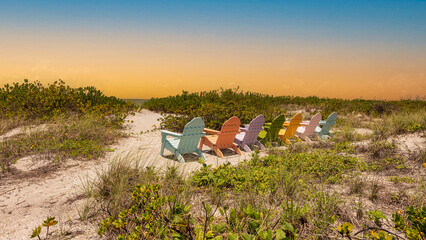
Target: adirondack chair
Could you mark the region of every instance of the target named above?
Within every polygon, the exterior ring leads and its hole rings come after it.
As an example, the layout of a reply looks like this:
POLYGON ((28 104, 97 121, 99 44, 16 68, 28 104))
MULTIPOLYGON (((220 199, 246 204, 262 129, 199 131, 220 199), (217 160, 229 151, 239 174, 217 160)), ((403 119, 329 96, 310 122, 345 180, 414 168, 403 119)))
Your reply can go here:
POLYGON ((264 145, 257 140, 257 138, 259 134, 263 129, 263 124, 264 126, 265 119, 263 115, 259 115, 253 119, 248 126, 246 124, 244 128, 240 128, 241 133, 237 134, 234 140, 234 144, 235 143, 246 151, 251 153, 251 149, 248 145, 254 144, 258 146, 261 150, 265 149, 264 145))
POLYGON ((338 113, 334 112, 330 114, 326 120, 327 121, 320 121, 320 126, 316 127, 315 132, 321 139, 325 139, 331 135, 329 131, 330 131, 331 127, 336 123, 337 118, 337 114, 338 113))
POLYGON ((304 140, 309 140, 309 138, 307 137, 314 135, 314 132, 317 126, 319 126, 319 123, 321 119, 322 118, 321 113, 317 113, 312 117, 310 121, 302 121, 301 123, 301 127, 298 127, 296 131, 296 135, 297 135, 300 137, 306 139, 304 140))
POLYGON ((182 134, 172 132, 164 130, 161 130, 162 144, 160 153, 163 157, 164 150, 165 148, 170 151, 175 155, 180 162, 185 162, 184 157, 183 159, 182 154, 195 152, 201 159, 205 160, 205 157, 201 150, 197 148, 199 142, 201 137, 205 136, 205 133, 203 131, 205 125, 203 120, 200 117, 195 118, 185 125, 184 129, 182 134), (169 136, 174 138, 166 138, 169 136))
POLYGON ((225 122, 222 126, 220 132, 212 129, 204 128, 204 132, 209 133, 214 135, 209 135, 202 137, 199 145, 199 149, 202 150, 203 145, 205 145, 213 149, 213 150, 220 158, 224 158, 223 154, 220 149, 232 148, 235 152, 241 155, 241 152, 238 147, 234 143, 235 135, 240 132, 239 128, 241 124, 240 120, 237 116, 233 116, 225 122))
POLYGON ((281 129, 278 134, 278 135, 281 140, 287 144, 292 145, 292 144, 289 139, 291 139, 293 138, 300 142, 302 141, 295 135, 297 129, 300 125, 301 122, 303 118, 301 113, 298 113, 292 117, 290 121, 283 124, 283 126, 287 129, 281 129))
POLYGON ((271 142, 277 140, 278 135, 279 131, 283 128, 283 124, 285 121, 285 116, 282 114, 278 116, 271 122, 273 123, 266 123, 263 130, 260 132, 258 137, 260 138, 262 142, 271 142))

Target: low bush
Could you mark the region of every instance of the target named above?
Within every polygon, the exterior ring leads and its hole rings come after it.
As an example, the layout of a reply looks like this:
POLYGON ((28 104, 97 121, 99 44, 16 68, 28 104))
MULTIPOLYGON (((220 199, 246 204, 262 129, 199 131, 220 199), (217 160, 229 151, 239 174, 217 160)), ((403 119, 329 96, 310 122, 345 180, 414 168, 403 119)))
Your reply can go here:
POLYGON ((117 130, 122 127, 125 118, 136 109, 134 104, 112 97, 108 97, 94 87, 72 88, 61 81, 45 86, 38 82, 30 83, 27 79, 22 83, 6 84, 0 91, 0 135, 12 129, 22 125, 27 126, 44 123, 48 126, 47 130, 30 131, 24 134, 14 135, 0 141, 0 165, 2 170, 6 169, 19 158, 36 154, 45 156, 49 159, 53 158, 58 161, 65 158, 74 158, 95 159, 100 157, 106 150, 106 146, 112 143, 117 139, 125 135, 117 130))
POLYGON ((25 119, 37 119, 50 120, 58 116, 80 115, 91 114, 103 120, 104 124, 115 125, 119 125, 123 123, 126 116, 135 108, 134 104, 119 99, 115 97, 107 97, 99 90, 93 87, 88 87, 72 88, 60 80, 45 87, 39 82, 30 83, 27 79, 22 83, 7 84, 2 88, 0 88, 0 115, 4 118, 8 118, 19 117, 25 119))
MULTIPOLYGON (((237 89, 223 89, 206 92, 190 93, 186 91, 179 95, 162 98, 153 98, 145 102, 143 106, 148 109, 154 111, 159 111, 170 114, 163 117, 161 121, 161 127, 177 131, 181 131, 186 123, 194 117, 202 117, 208 128, 219 129, 225 120, 235 115, 239 117, 243 123, 249 123, 253 118, 259 114, 264 114, 266 121, 270 121, 276 116, 294 108, 315 109, 314 112, 321 111, 324 119, 331 113, 336 111, 340 114, 351 113, 349 114, 360 113, 371 116, 385 116, 395 112, 406 112, 411 114, 420 111, 419 116, 423 113, 424 119, 426 109, 426 101, 422 100, 405 100, 397 101, 365 100, 359 99, 351 100, 335 99, 312 97, 300 97, 282 96, 276 97, 268 95, 250 92, 241 92, 237 89)), ((421 122, 411 122, 402 124, 401 128, 410 131, 416 131, 419 129, 424 129, 424 120, 421 122)))

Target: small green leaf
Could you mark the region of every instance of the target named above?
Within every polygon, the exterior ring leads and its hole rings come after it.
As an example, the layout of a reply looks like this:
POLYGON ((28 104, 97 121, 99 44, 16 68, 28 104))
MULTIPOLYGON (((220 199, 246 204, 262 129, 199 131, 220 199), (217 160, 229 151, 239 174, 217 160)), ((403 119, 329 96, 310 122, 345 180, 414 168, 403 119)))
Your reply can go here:
POLYGON ((43 222, 43 226, 44 226, 48 227, 53 226, 57 224, 59 222, 55 220, 55 217, 49 217, 51 216, 47 217, 47 219, 43 222))
POLYGON ((238 240, 239 239, 239 235, 238 234, 230 233, 228 235, 228 240, 238 240))
POLYGON ((281 229, 277 229, 276 232, 276 240, 282 240, 286 239, 286 235, 284 231, 281 229))
POLYGON ((33 231, 32 236, 31 234, 30 238, 34 238, 38 236, 39 236, 40 232, 41 232, 41 228, 43 227, 40 226, 36 227, 33 231))

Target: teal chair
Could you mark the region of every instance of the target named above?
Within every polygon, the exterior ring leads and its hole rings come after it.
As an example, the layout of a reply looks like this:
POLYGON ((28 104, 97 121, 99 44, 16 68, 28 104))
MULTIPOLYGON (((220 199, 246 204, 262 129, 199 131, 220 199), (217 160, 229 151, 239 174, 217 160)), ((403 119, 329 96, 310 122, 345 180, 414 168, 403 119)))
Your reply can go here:
POLYGON ((200 117, 195 118, 185 125, 184 129, 182 134, 172 132, 164 130, 161 130, 162 145, 160 153, 163 157, 164 149, 168 150, 174 154, 180 162, 185 162, 184 157, 183 159, 182 154, 196 152, 201 159, 205 160, 205 157, 201 150, 198 147, 198 145, 202 136, 206 136, 203 130, 205 126, 204 122, 200 117), (173 138, 166 138, 170 136, 173 138))
POLYGON ((319 124, 321 126, 317 126, 315 130, 315 133, 322 139, 324 139, 330 136, 331 135, 330 132, 329 132, 332 126, 335 125, 337 118, 337 114, 338 113, 334 112, 330 114, 326 120, 327 121, 320 121, 319 124))

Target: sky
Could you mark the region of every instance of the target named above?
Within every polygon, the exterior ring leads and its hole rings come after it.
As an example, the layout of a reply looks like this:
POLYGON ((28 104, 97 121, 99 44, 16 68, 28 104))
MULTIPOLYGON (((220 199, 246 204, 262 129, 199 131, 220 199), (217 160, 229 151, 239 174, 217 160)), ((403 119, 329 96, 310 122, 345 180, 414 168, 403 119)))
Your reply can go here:
POLYGON ((213 0, 209 1, 193 0, 118 1, 102 0, 24 1, 16 0, 8 1, 0 0, 0 87, 7 83, 38 80, 46 84, 61 79, 72 87, 95 86, 106 94, 124 98, 135 98, 142 99, 180 94, 183 89, 190 92, 237 87, 242 90, 274 95, 311 96, 334 98, 394 99, 426 97, 426 1, 365 0, 349 1, 343 0, 291 1, 213 0))

